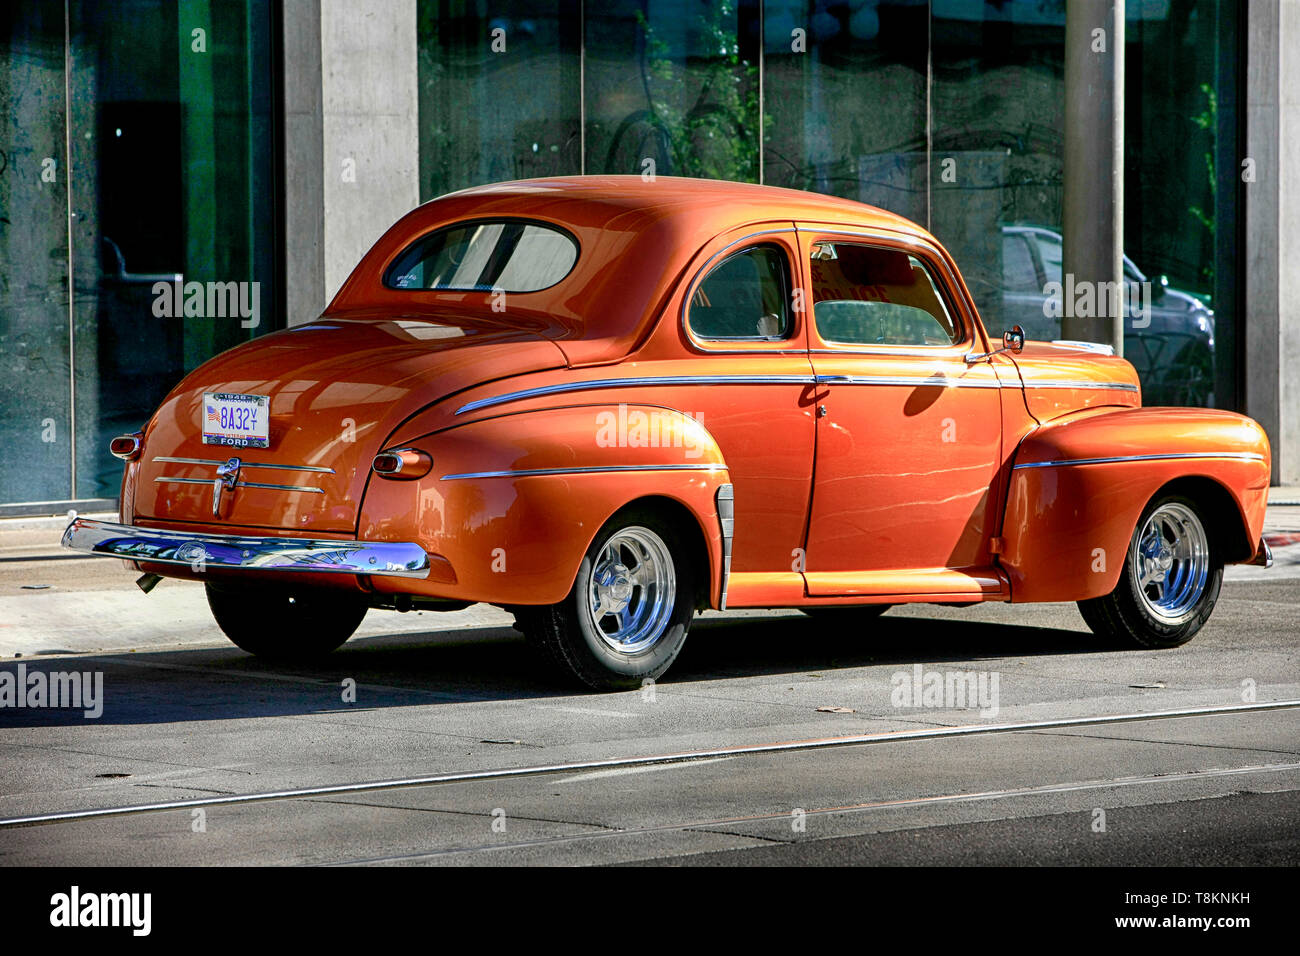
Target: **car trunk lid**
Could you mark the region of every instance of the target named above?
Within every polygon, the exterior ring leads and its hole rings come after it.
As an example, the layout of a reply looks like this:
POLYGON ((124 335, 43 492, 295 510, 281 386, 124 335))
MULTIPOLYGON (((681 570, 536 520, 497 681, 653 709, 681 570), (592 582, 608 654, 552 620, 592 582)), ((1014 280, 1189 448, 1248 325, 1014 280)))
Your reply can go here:
POLYGON ((426 316, 368 319, 325 317, 313 323, 265 336, 217 356, 194 371, 167 397, 147 427, 136 491, 135 516, 144 520, 338 532, 354 530, 372 459, 400 423, 429 404, 481 382, 565 365, 562 351, 537 332, 459 317, 437 322, 426 316), (267 396, 269 400, 269 448, 236 448, 203 442, 204 396, 212 392, 267 396), (237 474, 226 474, 219 494, 213 494, 218 468, 232 458, 239 458, 237 474))

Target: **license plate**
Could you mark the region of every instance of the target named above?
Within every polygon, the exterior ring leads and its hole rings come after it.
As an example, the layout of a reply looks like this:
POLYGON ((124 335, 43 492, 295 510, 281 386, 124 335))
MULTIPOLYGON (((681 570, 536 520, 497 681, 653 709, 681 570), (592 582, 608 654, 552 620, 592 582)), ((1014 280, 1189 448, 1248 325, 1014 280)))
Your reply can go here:
POLYGON ((269 448, 269 397, 262 395, 248 395, 229 393, 204 393, 201 411, 203 443, 245 448, 269 448))

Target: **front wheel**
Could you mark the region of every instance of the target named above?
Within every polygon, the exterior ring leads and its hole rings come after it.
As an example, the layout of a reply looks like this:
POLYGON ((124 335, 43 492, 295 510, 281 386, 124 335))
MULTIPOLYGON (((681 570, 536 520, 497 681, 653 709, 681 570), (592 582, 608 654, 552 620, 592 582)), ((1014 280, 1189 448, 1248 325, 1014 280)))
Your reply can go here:
POLYGON ((691 550, 676 526, 651 510, 628 509, 615 515, 598 533, 582 561, 569 595, 556 605, 515 608, 516 626, 554 667, 592 689, 609 690, 634 688, 665 673, 682 648, 693 616, 700 573, 690 558, 691 550))
POLYGON ((321 657, 345 643, 360 624, 368 609, 367 603, 356 594, 318 588, 260 587, 207 583, 205 587, 210 608, 217 623, 229 639, 243 650, 266 659, 287 662, 321 657))
POLYGON ((1222 583, 1223 562, 1209 534, 1201 505, 1186 496, 1166 495, 1154 499, 1143 512, 1132 537, 1121 576, 1114 590, 1108 595, 1079 602, 1079 610, 1093 632, 1104 638, 1147 648, 1167 648, 1181 645, 1191 640, 1208 619, 1216 603, 1222 583))

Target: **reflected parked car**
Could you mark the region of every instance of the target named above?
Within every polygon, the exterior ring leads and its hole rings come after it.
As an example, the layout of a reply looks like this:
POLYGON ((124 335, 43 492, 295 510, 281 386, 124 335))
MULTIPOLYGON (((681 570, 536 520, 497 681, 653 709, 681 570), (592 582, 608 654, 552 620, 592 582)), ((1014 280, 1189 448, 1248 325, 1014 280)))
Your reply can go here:
MULTIPOLYGON (((1124 259, 1124 356, 1137 368, 1146 400, 1152 404, 1212 407, 1214 403, 1214 312, 1193 294, 1169 287, 1165 276, 1149 280, 1126 255, 1124 259), (1133 291, 1150 282, 1149 315, 1135 316, 1130 314, 1133 291)), ((1063 283, 1061 234, 1050 229, 1033 225, 1003 225, 1003 316, 1007 322, 1020 325, 1030 339, 1057 340, 1061 339, 1061 296, 1047 296, 1048 283, 1063 283)))
POLYGON ((69 548, 124 557, 146 574, 203 580, 216 622, 241 649, 290 660, 332 650, 350 637, 369 608, 454 610, 479 601, 508 608, 543 660, 591 688, 630 688, 664 674, 682 648, 697 609, 797 608, 834 626, 862 629, 893 604, 1076 601, 1098 635, 1147 647, 1175 647, 1193 638, 1213 610, 1225 563, 1270 562, 1261 534, 1270 472, 1269 441, 1251 418, 1220 410, 1144 407, 1134 366, 1089 345, 1027 342, 1021 329, 988 333, 954 262, 930 233, 903 218, 857 202, 766 186, 686 179, 600 176, 546 179, 471 188, 422 205, 400 220, 368 252, 318 319, 241 344, 197 368, 175 387, 141 432, 115 438, 111 451, 126 461, 118 524, 77 517, 64 533, 69 548))

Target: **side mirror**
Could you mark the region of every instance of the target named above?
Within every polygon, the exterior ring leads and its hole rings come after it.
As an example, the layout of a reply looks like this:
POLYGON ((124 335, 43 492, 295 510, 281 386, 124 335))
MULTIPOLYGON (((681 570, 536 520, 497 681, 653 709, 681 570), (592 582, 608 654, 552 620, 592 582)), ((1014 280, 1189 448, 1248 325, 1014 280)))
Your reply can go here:
POLYGON ((1153 285, 1152 294, 1152 301, 1159 302, 1164 299, 1169 285, 1169 280, 1167 274, 1161 274, 1153 285))
POLYGON ((989 360, 994 356, 1003 352, 1019 353, 1023 350, 1025 342, 1025 334, 1022 327, 1016 325, 1010 330, 1003 333, 1003 347, 987 353, 970 353, 963 357, 967 365, 989 360))

